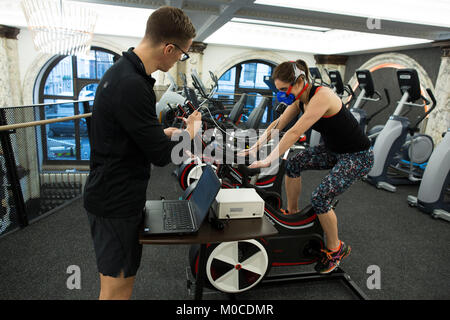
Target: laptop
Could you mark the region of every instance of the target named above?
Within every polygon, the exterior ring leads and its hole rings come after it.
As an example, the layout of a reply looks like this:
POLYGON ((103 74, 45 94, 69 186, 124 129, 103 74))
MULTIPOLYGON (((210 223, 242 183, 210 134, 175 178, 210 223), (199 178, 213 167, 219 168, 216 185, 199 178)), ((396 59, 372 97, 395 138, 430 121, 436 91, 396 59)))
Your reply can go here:
POLYGON ((145 209, 144 229, 143 234, 146 235, 181 234, 193 234, 197 232, 207 215, 211 206, 219 191, 221 184, 216 174, 210 165, 203 167, 203 172, 189 200, 151 200, 146 202, 145 209))

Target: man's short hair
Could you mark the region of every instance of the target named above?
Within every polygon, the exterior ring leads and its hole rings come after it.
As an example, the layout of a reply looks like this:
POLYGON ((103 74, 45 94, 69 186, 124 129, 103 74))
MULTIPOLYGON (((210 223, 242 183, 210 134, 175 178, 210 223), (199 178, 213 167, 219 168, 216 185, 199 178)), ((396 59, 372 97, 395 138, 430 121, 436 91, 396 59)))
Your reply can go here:
POLYGON ((162 6, 151 14, 147 22, 145 37, 150 40, 153 44, 158 44, 164 42, 175 42, 184 43, 191 39, 195 38, 196 34, 195 28, 187 15, 179 8, 167 6, 162 6))

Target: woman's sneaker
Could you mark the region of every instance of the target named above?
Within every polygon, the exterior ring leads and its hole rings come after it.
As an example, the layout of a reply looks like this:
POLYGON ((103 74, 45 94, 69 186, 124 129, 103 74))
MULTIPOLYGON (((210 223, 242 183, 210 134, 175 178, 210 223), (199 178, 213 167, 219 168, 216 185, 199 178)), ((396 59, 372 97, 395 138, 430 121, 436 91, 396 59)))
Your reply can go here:
POLYGON ((335 251, 330 251, 327 249, 321 250, 322 254, 322 259, 316 264, 315 269, 318 272, 322 274, 326 274, 331 272, 336 269, 339 265, 341 260, 348 256, 351 251, 351 247, 347 245, 342 241, 340 241, 339 249, 335 251))

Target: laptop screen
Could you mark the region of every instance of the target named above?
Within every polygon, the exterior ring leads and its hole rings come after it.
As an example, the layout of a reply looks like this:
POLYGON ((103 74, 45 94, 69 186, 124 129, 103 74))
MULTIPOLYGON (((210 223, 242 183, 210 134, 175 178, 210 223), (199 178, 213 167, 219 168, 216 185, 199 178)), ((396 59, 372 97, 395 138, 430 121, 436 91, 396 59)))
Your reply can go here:
POLYGON ((205 218, 212 203, 216 197, 221 185, 219 180, 216 174, 211 167, 210 165, 205 166, 202 174, 194 190, 190 199, 194 205, 196 218, 198 223, 202 223, 203 219, 205 218))

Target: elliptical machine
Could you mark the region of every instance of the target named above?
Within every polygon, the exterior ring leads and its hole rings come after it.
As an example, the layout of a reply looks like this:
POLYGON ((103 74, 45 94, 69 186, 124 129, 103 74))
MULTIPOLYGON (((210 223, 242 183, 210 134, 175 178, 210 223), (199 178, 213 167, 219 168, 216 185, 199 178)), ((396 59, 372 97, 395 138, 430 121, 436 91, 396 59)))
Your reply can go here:
POLYGON ((421 93, 419 78, 416 69, 401 69, 396 71, 402 97, 393 114, 379 134, 373 148, 374 154, 374 165, 365 180, 371 184, 391 192, 397 191, 395 185, 406 184, 418 184, 421 180, 422 172, 421 164, 425 163, 430 155, 434 146, 431 137, 421 134, 414 135, 418 130, 418 126, 436 106, 436 101, 430 88, 425 89, 433 103, 430 109, 412 125, 409 119, 401 115, 404 106, 423 108, 431 103, 421 93), (401 150, 407 140, 408 133, 411 137, 411 142, 407 149, 401 150), (419 99, 423 99, 424 103, 413 103, 419 99), (409 156, 409 161, 400 159, 405 156, 409 156))
POLYGON ((354 97, 354 93, 352 89, 348 84, 344 85, 340 72, 337 70, 324 70, 327 72, 328 76, 330 79, 330 85, 333 90, 341 99, 342 100, 346 98, 349 98, 347 102, 344 103, 345 108, 346 107, 353 101, 354 97))
MULTIPOLYGON (((368 117, 367 111, 363 109, 364 105, 367 101, 378 102, 382 100, 382 96, 379 92, 375 90, 373 79, 369 70, 357 70, 356 73, 358 83, 358 87, 360 91, 353 106, 351 107, 350 111, 357 120, 359 122, 360 126, 364 133, 366 133, 368 123, 377 115, 384 110, 389 107, 390 103, 390 98, 388 90, 384 87, 384 91, 386 99, 386 104, 368 117)), ((376 137, 376 133, 372 138, 376 137)), ((371 139, 370 135, 368 139, 371 139)))
POLYGON ((441 141, 433 152, 424 173, 419 189, 417 197, 410 195, 406 198, 410 206, 417 206, 419 210, 429 214, 434 218, 439 218, 450 221, 450 201, 445 199, 450 187, 450 128, 449 128, 441 141))
MULTIPOLYGON (((382 100, 381 94, 375 90, 373 80, 369 70, 357 70, 356 73, 358 81, 358 87, 360 91, 353 106, 350 109, 351 114, 355 117, 364 133, 366 133, 368 124, 371 119, 385 109, 389 107, 390 103, 390 98, 388 90, 384 88, 384 91, 387 103, 385 105, 369 116, 368 115, 366 110, 362 109, 366 101, 378 102, 382 100)), ((351 97, 344 105, 346 108, 355 98, 355 94, 350 85, 344 85, 340 72, 336 70, 329 70, 327 73, 331 81, 330 85, 334 92, 342 99, 347 97, 351 97)), ((310 140, 310 147, 320 144, 321 137, 319 132, 312 130, 310 140)), ((369 139, 374 139, 378 134, 374 131, 369 139)), ((313 78, 318 80, 320 73, 313 78)), ((320 83, 323 83, 320 76, 320 83)), ((318 73, 318 70, 314 72, 318 73)))

